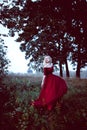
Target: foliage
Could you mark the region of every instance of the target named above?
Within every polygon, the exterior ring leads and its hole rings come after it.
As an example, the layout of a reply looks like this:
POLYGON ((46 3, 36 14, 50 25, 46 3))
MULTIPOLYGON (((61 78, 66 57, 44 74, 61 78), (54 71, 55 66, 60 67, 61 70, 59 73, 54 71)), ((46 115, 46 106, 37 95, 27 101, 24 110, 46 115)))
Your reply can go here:
MULTIPOLYGON (((40 91, 40 88, 41 78, 29 76, 23 77, 25 76, 14 76, 10 75, 12 76, 7 76, 7 78, 5 78, 3 83, 4 83, 6 90, 9 94, 9 100, 4 104, 3 105, 4 111, 3 109, 1 121, 0 123, 6 125, 0 125, 1 126, 3 126, 0 129, 5 129, 5 126, 9 127, 9 129, 20 130, 44 130, 53 130, 57 129, 62 130, 74 130, 72 129, 86 130, 87 126, 87 102, 86 104, 87 96, 86 97, 87 89, 87 80, 85 79, 71 79, 69 78, 65 79, 67 83, 68 87, 68 93, 64 96, 61 108, 57 104, 55 108, 50 112, 46 110, 42 109, 37 109, 30 105, 32 100, 36 99, 40 91), (9 126, 9 122, 10 122, 10 126, 9 126)), ((3 97, 2 97, 2 99, 8 99, 3 97)))
POLYGON ((34 2, 30 0, 21 1, 14 1, 12 0, 11 4, 7 6, 4 6, 4 4, 0 5, 2 6, 1 11, 1 23, 9 28, 12 36, 15 31, 18 31, 19 37, 17 40, 18 42, 22 42, 20 47, 21 51, 25 51, 26 53, 25 52, 26 59, 30 58, 31 54, 32 56, 31 62, 35 61, 35 62, 39 61, 40 57, 44 55, 48 55, 52 56, 54 65, 59 63, 61 77, 62 75, 62 64, 66 65, 67 76, 69 77, 69 71, 68 66, 67 59, 72 60, 72 64, 73 64, 77 63, 76 74, 77 77, 80 77, 80 69, 85 66, 86 66, 87 62, 87 43, 86 45, 87 39, 87 24, 86 26, 87 16, 86 14, 87 10, 87 1, 85 0, 66 0, 66 3, 65 0, 41 0, 37 0, 34 2), (69 58, 69 54, 71 54, 71 58, 69 58))
POLYGON ((8 116, 8 112, 13 110, 13 105, 12 105, 14 101, 13 102, 13 97, 10 93, 5 86, 6 85, 2 83, 3 81, 3 79, 6 75, 8 71, 9 60, 7 59, 6 54, 7 48, 4 44, 4 39, 3 41, 0 37, 0 117, 1 115, 0 122, 0 128, 1 130, 3 129, 2 126, 4 126, 4 129, 8 129, 10 130, 10 127, 15 130, 14 123, 11 117, 10 116, 9 114, 8 116), (9 99, 10 101, 11 104, 9 106, 9 99), (9 123, 12 122, 12 124, 9 123), (9 121, 8 119, 9 117, 9 121))
POLYGON ((8 67, 9 61, 6 56, 6 52, 7 48, 4 44, 4 42, 0 37, 0 79, 3 78, 8 71, 8 67))

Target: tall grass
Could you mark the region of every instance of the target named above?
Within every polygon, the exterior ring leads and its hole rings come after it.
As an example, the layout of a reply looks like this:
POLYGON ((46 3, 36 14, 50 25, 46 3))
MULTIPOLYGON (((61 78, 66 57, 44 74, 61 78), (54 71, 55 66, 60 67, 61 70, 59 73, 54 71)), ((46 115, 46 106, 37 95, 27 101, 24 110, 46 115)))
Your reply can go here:
POLYGON ((63 102, 61 108, 57 107, 59 106, 57 104, 54 109, 50 112, 46 110, 42 109, 39 109, 39 110, 30 105, 30 102, 38 97, 41 88, 40 86, 42 77, 26 76, 10 75, 12 76, 8 76, 4 79, 3 83, 5 86, 6 91, 9 93, 9 98, 3 105, 4 110, 2 115, 1 126, 0 130, 2 130, 6 129, 5 126, 10 129, 21 130, 74 130, 72 129, 86 130, 87 128, 87 79, 71 78, 73 79, 67 78, 65 79, 68 87, 68 91, 66 95, 63 98, 63 102), (7 120, 10 125, 10 127, 9 128, 6 122, 7 120))

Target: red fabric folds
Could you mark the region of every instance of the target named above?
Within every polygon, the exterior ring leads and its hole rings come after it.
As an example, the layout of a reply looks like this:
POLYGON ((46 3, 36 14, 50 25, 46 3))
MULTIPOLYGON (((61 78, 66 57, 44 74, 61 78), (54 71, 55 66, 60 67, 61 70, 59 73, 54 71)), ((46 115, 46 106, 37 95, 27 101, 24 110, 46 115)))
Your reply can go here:
POLYGON ((62 96, 63 98, 63 96, 67 91, 67 86, 65 80, 60 77, 53 74, 52 75, 53 70, 53 66, 52 68, 44 68, 45 79, 44 80, 43 86, 41 90, 40 94, 37 100, 34 101, 34 105, 38 107, 40 106, 44 107, 45 106, 54 105, 62 96))

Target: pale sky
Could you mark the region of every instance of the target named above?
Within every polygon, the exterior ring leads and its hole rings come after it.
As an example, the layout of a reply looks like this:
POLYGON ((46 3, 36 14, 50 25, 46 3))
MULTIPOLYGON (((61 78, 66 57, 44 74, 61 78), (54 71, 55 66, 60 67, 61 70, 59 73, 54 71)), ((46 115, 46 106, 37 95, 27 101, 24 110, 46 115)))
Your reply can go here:
MULTIPOLYGON (((28 60, 25 60, 25 54, 22 52, 21 52, 19 48, 20 44, 21 43, 15 42, 15 40, 17 37, 18 36, 12 37, 7 37, 1 36, 1 38, 3 38, 5 43, 8 47, 7 52, 7 56, 10 61, 11 61, 9 69, 9 71, 16 73, 26 73, 28 68, 27 66, 28 60)), ((0 24, 0 34, 8 34, 8 29, 4 27, 0 24)))

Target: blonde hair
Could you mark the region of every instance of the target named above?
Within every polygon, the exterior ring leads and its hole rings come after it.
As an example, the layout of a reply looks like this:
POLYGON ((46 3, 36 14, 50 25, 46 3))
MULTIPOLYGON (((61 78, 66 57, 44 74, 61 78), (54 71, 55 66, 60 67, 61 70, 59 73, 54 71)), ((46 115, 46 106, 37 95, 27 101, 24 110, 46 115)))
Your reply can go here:
POLYGON ((52 67, 53 66, 52 59, 50 56, 46 56, 44 57, 43 66, 46 67, 52 67))

